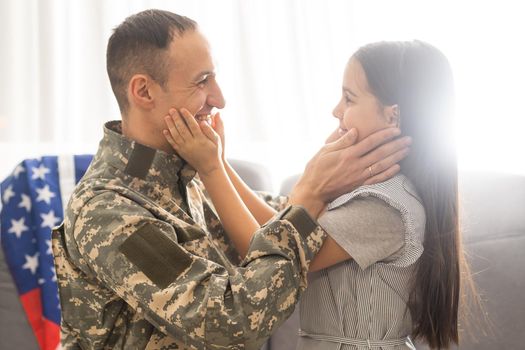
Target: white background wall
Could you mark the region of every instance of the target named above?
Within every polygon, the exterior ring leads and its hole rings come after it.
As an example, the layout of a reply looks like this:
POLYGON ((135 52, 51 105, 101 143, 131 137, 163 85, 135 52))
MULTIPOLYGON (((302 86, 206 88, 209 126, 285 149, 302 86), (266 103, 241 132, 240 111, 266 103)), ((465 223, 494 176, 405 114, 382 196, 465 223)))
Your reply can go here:
POLYGON ((354 50, 370 41, 416 39, 428 41, 441 49, 450 59, 456 77, 458 142, 461 168, 490 170, 525 174, 524 149, 525 114, 522 107, 525 77, 524 22, 519 1, 411 1, 275 0, 133 0, 0 0, 0 178, 4 177, 23 158, 55 153, 94 153, 105 121, 119 118, 118 109, 111 92, 105 69, 105 46, 112 29, 127 16, 147 8, 160 8, 186 15, 198 21, 211 43, 218 70, 218 78, 227 100, 227 106, 222 114, 227 127, 227 149, 230 157, 246 159, 265 164, 271 170, 276 189, 283 177, 300 171, 337 123, 330 113, 338 99, 344 64, 354 50))

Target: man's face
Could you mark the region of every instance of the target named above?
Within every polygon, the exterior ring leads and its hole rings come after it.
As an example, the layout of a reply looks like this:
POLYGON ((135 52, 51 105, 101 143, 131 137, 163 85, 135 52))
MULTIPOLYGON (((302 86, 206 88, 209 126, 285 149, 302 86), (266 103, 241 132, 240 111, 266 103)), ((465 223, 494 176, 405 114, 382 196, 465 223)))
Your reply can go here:
POLYGON ((214 67, 208 42, 199 31, 186 31, 181 37, 174 37, 169 48, 169 66, 168 81, 156 96, 154 116, 158 129, 162 138, 162 130, 166 128, 164 117, 170 108, 186 108, 196 116, 201 116, 211 114, 214 108, 223 109, 225 102, 221 90, 215 78, 214 67))

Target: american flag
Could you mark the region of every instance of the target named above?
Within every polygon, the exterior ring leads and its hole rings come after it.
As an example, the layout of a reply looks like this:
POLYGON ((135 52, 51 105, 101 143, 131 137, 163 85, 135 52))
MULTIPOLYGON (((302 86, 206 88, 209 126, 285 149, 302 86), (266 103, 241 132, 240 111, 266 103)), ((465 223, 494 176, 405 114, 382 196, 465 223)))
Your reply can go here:
POLYGON ((79 155, 77 156, 49 156, 26 160, 19 164, 10 175, 0 184, 1 208, 0 238, 6 261, 12 275, 23 307, 41 349, 52 350, 59 348, 60 306, 51 246, 51 229, 63 220, 63 209, 74 186, 83 175, 92 159, 92 155, 79 155))

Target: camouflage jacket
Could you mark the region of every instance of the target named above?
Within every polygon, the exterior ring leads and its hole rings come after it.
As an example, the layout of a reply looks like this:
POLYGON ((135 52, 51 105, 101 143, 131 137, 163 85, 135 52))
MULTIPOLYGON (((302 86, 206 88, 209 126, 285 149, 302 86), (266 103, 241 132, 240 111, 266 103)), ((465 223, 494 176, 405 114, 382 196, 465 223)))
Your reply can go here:
POLYGON ((97 154, 86 174, 76 188, 67 206, 64 224, 53 232, 53 246, 62 312, 61 339, 63 349, 258 349, 276 327, 291 314, 300 294, 306 286, 306 271, 311 260, 322 244, 325 234, 302 208, 288 206, 255 233, 247 257, 240 262, 195 172, 180 158, 147 147, 123 137, 120 130, 120 122, 108 122, 97 154))

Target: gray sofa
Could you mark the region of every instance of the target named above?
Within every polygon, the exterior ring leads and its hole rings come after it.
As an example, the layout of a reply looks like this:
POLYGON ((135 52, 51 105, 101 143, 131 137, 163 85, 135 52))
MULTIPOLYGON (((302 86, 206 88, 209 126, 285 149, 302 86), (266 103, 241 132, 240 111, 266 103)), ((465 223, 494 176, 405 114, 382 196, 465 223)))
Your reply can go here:
MULTIPOLYGON (((525 349, 525 342, 521 338, 525 330, 525 176, 474 172, 465 172, 460 175, 460 190, 461 224, 464 236, 465 246, 478 290, 483 300, 485 314, 473 314, 469 332, 462 332, 460 346, 456 349, 467 350, 493 350, 497 349, 512 350, 525 349)), ((293 315, 272 337, 270 344, 271 350, 286 350, 295 348, 298 325, 298 307, 293 315)), ((281 193, 288 194, 298 177, 292 176, 283 182, 281 193)), ((417 345, 417 349, 426 349, 426 346, 417 345)))
MULTIPOLYGON (((463 350, 525 349, 521 336, 525 328, 525 176, 492 174, 486 173, 462 173, 461 180, 462 224, 464 231, 466 249, 469 255, 475 280, 484 301, 485 311, 493 327, 482 330, 476 326, 472 331, 476 339, 465 337, 459 348, 463 350)), ((0 251, 0 349, 37 349, 36 341, 29 327, 4 261, 3 256, 0 251)), ((264 349, 270 350, 287 350, 295 348, 298 326, 298 310, 294 314, 271 338, 264 349)), ((233 165, 253 189, 264 190, 271 189, 271 184, 267 170, 255 164, 241 161, 233 165)), ((297 175, 286 180, 281 187, 281 194, 287 194, 297 179, 297 175)), ((475 319, 482 319, 484 315, 474 315, 475 319)), ((423 345, 417 349, 425 349, 423 345)))

